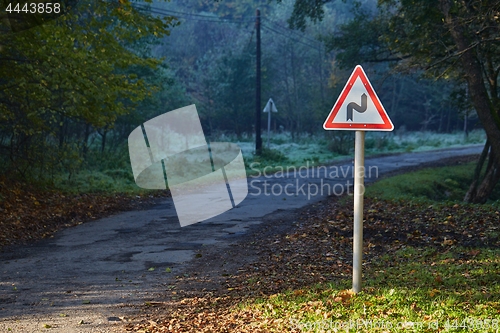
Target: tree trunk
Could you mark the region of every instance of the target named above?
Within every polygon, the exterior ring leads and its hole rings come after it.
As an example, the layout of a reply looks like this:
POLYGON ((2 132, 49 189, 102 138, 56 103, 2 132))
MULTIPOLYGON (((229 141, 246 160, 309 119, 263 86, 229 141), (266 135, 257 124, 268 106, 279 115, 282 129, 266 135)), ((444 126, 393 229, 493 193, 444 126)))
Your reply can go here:
POLYGON ((83 158, 85 159, 87 155, 88 149, 88 141, 90 134, 90 124, 86 123, 88 124, 85 124, 85 128, 84 137, 82 145, 83 158))
POLYGON ((65 139, 65 127, 66 122, 64 117, 62 114, 60 118, 59 131, 59 149, 62 149, 65 139))
POLYGON ((101 148, 101 153, 103 154, 105 150, 107 134, 108 133, 107 126, 103 129, 102 137, 101 148))
POLYGON ((479 203, 484 203, 492 191, 499 179, 500 159, 500 128, 497 122, 498 116, 495 106, 492 102, 486 88, 480 61, 476 55, 476 50, 470 47, 464 30, 465 26, 451 14, 450 9, 451 5, 449 0, 441 0, 441 10, 444 15, 446 24, 450 29, 451 36, 457 46, 457 51, 462 53, 460 59, 468 86, 471 99, 486 133, 491 149, 489 156, 491 167, 486 173, 484 178, 478 187, 476 195, 470 197, 470 202, 479 203))
POLYGON ((490 145, 488 140, 487 140, 484 147, 476 166, 472 182, 464 198, 465 203, 466 202, 472 202, 474 197, 476 197, 478 185, 480 179, 481 171, 488 155, 488 153, 490 149, 490 145))
POLYGON ((473 203, 478 203, 482 204, 486 202, 489 197, 495 186, 498 182, 500 178, 500 174, 499 169, 496 165, 492 164, 489 170, 487 170, 486 174, 483 180, 477 190, 476 196, 472 200, 473 203))

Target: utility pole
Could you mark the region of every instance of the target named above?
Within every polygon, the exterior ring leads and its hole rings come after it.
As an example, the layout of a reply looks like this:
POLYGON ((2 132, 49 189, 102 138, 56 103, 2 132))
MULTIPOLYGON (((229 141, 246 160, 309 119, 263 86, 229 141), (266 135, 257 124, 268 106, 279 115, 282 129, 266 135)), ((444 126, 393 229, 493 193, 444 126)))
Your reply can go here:
POLYGON ((255 114, 256 120, 255 124, 256 140, 256 145, 255 154, 260 155, 262 151, 261 125, 261 42, 260 11, 258 8, 256 11, 256 21, 255 25, 256 29, 256 43, 257 41, 256 50, 256 105, 255 114))

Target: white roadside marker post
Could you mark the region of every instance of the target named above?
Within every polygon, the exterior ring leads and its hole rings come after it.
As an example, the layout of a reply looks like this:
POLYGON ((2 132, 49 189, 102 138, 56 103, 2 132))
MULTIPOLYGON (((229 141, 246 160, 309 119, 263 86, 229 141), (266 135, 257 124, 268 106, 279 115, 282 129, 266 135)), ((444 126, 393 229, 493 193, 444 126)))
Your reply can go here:
POLYGON ((361 291, 362 279, 362 268, 363 246, 363 216, 364 194, 364 174, 365 176, 364 159, 365 131, 355 131, 355 149, 354 172, 354 211, 353 244, 353 285, 352 290, 355 294, 361 291))

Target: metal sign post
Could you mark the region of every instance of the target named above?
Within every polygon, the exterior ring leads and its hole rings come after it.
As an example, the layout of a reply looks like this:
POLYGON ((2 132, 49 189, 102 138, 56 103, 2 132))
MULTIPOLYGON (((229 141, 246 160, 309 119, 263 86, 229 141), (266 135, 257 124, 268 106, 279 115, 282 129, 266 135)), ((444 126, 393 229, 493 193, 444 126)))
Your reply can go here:
POLYGON ((270 135, 271 119, 271 112, 268 112, 268 122, 267 139, 267 147, 269 150, 270 142, 270 135))
POLYGON ((358 65, 354 70, 324 123, 323 128, 326 130, 348 130, 355 131, 354 192, 353 260, 353 285, 352 290, 355 294, 361 291, 362 279, 363 233, 363 220, 364 178, 365 174, 364 159, 365 131, 392 131, 394 127, 388 115, 375 92, 362 67, 358 65))
POLYGON ((355 131, 355 149, 354 172, 354 217, 353 240, 353 285, 352 289, 355 294, 361 291, 362 271, 363 243, 363 216, 364 194, 364 178, 365 174, 364 161, 365 131, 355 131))

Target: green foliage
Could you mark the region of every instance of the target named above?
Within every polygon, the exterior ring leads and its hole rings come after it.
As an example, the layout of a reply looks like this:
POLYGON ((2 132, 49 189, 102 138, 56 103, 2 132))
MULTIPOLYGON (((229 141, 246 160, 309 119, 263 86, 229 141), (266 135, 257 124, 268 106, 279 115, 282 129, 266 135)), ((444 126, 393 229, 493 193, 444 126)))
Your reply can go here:
POLYGON ((271 165, 285 165, 289 160, 282 152, 278 150, 265 148, 263 147, 260 155, 253 155, 253 158, 249 159, 246 159, 245 164, 249 167, 253 163, 258 163, 259 167, 263 167, 271 165))
MULTIPOLYGON (((366 195, 369 197, 375 197, 383 199, 400 199, 423 200, 443 202, 450 201, 462 201, 469 187, 475 167, 475 163, 470 163, 462 165, 449 167, 430 168, 403 174, 384 179, 366 187, 366 195)), ((491 197, 491 201, 500 199, 500 191, 497 190, 491 197)))
MULTIPOLYGON (((324 16, 324 0, 296 0, 294 4, 293 11, 292 15, 288 21, 291 28, 297 28, 303 31, 306 29, 307 19, 311 19, 314 23, 322 20, 324 16)), ((277 1, 281 3, 281 0, 277 1)))
POLYGON ((328 150, 341 155, 347 155, 353 150, 354 146, 354 133, 347 131, 337 131, 329 133, 331 140, 328 145, 328 150))
POLYGON ((358 7, 352 20, 340 26, 340 34, 327 35, 325 38, 326 47, 331 50, 337 50, 336 60, 341 68, 350 69, 361 63, 392 60, 398 60, 387 47, 385 37, 389 32, 389 27, 386 21, 386 17, 378 16, 368 12, 362 8, 358 7))
POLYGON ((370 151, 376 151, 391 150, 392 147, 394 147, 394 140, 388 135, 383 135, 385 136, 370 137, 365 139, 365 150, 370 151))
POLYGON ((254 122, 255 98, 255 71, 252 65, 252 58, 250 53, 245 52, 234 55, 230 53, 222 57, 219 61, 219 65, 214 74, 217 85, 220 89, 214 91, 215 100, 214 104, 216 110, 212 117, 211 122, 218 124, 218 129, 234 132, 237 136, 241 136, 243 132, 250 133, 254 122))
POLYGON ((260 174, 265 169, 266 174, 271 174, 276 171, 280 170, 282 171, 284 167, 295 164, 295 161, 290 161, 288 157, 278 150, 270 149, 263 147, 262 150, 261 155, 257 155, 253 154, 250 156, 244 156, 244 160, 247 171, 247 175, 256 175, 260 174))
POLYGON ((95 193, 99 192, 110 193, 139 193, 143 190, 137 187, 129 170, 113 170, 107 170, 103 172, 97 171, 82 170, 71 178, 66 177, 63 173, 54 178, 54 187, 66 193, 95 193))
POLYGON ((265 160, 271 162, 285 162, 289 159, 281 152, 282 151, 265 148, 263 148, 260 156, 256 156, 255 160, 265 160))
POLYGON ((134 50, 143 41, 167 35, 175 20, 171 17, 163 19, 139 12, 127 1, 112 3, 105 1, 80 2, 74 10, 54 20, 28 30, 0 36, 0 52, 2 60, 0 67, 0 150, 4 171, 14 171, 24 174, 40 169, 40 174, 50 173, 59 168, 71 175, 78 169, 88 149, 88 141, 96 129, 111 129, 119 117, 134 111, 138 103, 152 96, 154 92, 160 90, 158 83, 149 79, 160 63, 158 59, 146 56, 144 46, 140 52, 134 50))

